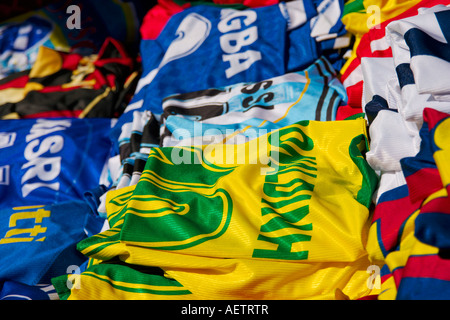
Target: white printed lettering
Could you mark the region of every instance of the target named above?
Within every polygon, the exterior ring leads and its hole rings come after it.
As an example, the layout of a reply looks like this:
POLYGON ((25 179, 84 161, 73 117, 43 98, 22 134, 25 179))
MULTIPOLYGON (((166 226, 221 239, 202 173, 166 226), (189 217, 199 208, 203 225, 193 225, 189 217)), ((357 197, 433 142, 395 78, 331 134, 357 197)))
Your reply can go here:
POLYGON ((53 157, 49 158, 36 158, 32 160, 23 166, 22 169, 26 166, 31 167, 27 171, 22 178, 22 184, 27 181, 37 176, 41 181, 50 181, 54 179, 59 175, 61 167, 61 157, 53 157))
POLYGON ((41 140, 39 138, 49 134, 67 129, 72 123, 66 120, 52 120, 38 119, 31 129, 25 140, 28 144, 25 149, 24 154, 25 159, 29 161, 20 168, 26 171, 21 180, 22 186, 22 196, 26 197, 33 191, 39 188, 48 188, 55 191, 59 191, 60 183, 54 181, 59 175, 61 171, 61 163, 62 157, 57 154, 64 148, 64 140, 62 136, 58 135, 48 136, 41 140))
POLYGON ((231 31, 239 30, 242 29, 241 22, 240 18, 244 17, 243 21, 245 26, 248 26, 256 21, 257 17, 256 12, 249 10, 242 11, 231 9, 222 9, 221 12, 221 20, 218 25, 218 28, 221 33, 225 33, 231 31))
POLYGON ((251 10, 246 10, 242 11, 230 9, 223 9, 221 12, 221 20, 218 25, 218 29, 223 34, 219 39, 221 48, 225 54, 222 57, 223 62, 228 62, 229 66, 225 72, 227 78, 230 78, 235 75, 248 69, 255 62, 262 59, 261 52, 254 50, 247 50, 242 52, 243 47, 249 46, 255 42, 258 38, 258 31, 257 26, 249 26, 257 20, 257 13, 251 10))
POLYGON ((221 47, 225 53, 229 53, 230 54, 238 52, 242 47, 252 44, 258 37, 257 30, 257 26, 252 27, 244 30, 240 32, 237 32, 225 34, 220 37, 220 43, 221 47))
POLYGON ((60 131, 64 130, 71 126, 71 122, 67 120, 53 120, 51 121, 43 119, 38 119, 31 129, 29 134, 26 137, 26 142, 30 142, 30 141, 43 136, 49 134, 53 132, 60 131))
MULTIPOLYGON (((60 136, 51 136, 46 138, 41 142, 41 144, 39 140, 34 140, 29 143, 25 149, 24 157, 29 161, 39 157, 46 152, 50 151, 50 153, 54 154, 62 150, 64 143, 64 139, 60 136), (40 146, 37 152, 33 151, 36 146, 40 146)), ((30 166, 26 164, 23 168, 30 166)))
POLYGON ((229 78, 235 75, 240 72, 247 70, 254 62, 262 59, 261 53, 258 51, 252 50, 248 50, 244 52, 228 55, 223 55, 222 57, 223 61, 227 61, 230 63, 230 67, 226 70, 226 74, 227 78, 229 78))

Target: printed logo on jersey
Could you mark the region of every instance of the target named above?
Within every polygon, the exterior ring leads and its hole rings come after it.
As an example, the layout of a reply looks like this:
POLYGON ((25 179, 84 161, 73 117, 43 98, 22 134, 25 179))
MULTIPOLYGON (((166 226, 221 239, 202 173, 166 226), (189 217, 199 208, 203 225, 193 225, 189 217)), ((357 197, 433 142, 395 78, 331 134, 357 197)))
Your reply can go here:
POLYGON ((42 226, 45 219, 50 218, 51 211, 43 209, 44 206, 31 206, 29 207, 23 207, 13 208, 14 211, 17 211, 10 216, 8 228, 9 229, 0 240, 0 245, 23 242, 44 241, 47 228, 42 226))
POLYGON ((64 140, 63 136, 57 134, 58 131, 62 131, 71 126, 70 120, 50 120, 38 119, 31 129, 26 138, 27 145, 24 152, 24 156, 27 161, 21 168, 24 172, 21 178, 22 189, 22 196, 26 197, 32 192, 39 188, 49 188, 55 191, 59 190, 60 184, 57 179, 61 171, 61 162, 62 158, 60 152, 64 146, 64 140))
MULTIPOLYGON (((129 202, 125 224, 132 225, 129 229, 134 231, 130 234, 122 235, 122 240, 131 244, 135 243, 156 249, 171 250, 185 249, 199 244, 208 240, 220 237, 227 229, 230 223, 233 206, 230 194, 226 190, 216 187, 217 180, 226 172, 233 171, 230 168, 217 172, 214 165, 203 164, 204 174, 208 176, 203 183, 190 183, 186 181, 180 182, 179 170, 172 170, 173 174, 169 173, 163 177, 152 171, 147 170, 143 172, 140 181, 140 186, 145 186, 145 190, 157 190, 157 194, 150 191, 140 194, 136 191, 129 202), (167 232, 169 226, 177 226, 178 232, 167 232), (150 224, 152 232, 148 233, 148 224, 150 224)), ((149 161, 157 161, 162 166, 175 166, 160 149, 153 149, 149 156, 149 161)), ((194 147, 192 151, 196 153, 194 147)), ((126 225, 124 229, 128 229, 126 225)))
POLYGON ((187 56, 196 51, 203 43, 209 35, 211 28, 211 22, 204 17, 196 13, 191 13, 181 22, 175 34, 176 35, 176 39, 172 41, 164 56, 159 68, 160 68, 171 61, 187 56))
POLYGON ((175 33, 176 38, 171 43, 167 49, 161 62, 157 68, 153 70, 139 81, 136 91, 137 93, 143 87, 148 84, 151 83, 162 67, 163 68, 169 62, 182 58, 191 54, 197 50, 204 42, 210 33, 211 29, 211 22, 204 17, 196 13, 191 13, 183 19, 175 33))
MULTIPOLYGON (((129 244, 164 250, 181 250, 190 248, 209 240, 217 239, 229 230, 234 205, 228 187, 233 188, 232 177, 226 177, 241 169, 237 164, 216 163, 214 153, 204 152, 198 147, 186 147, 193 157, 203 157, 202 161, 192 162, 197 164, 193 169, 187 165, 173 163, 169 158, 170 148, 156 148, 150 153, 148 163, 154 163, 148 167, 158 168, 158 171, 145 170, 136 189, 127 206, 127 212, 121 234, 121 240, 129 244), (196 177, 204 177, 200 183, 195 177, 193 182, 189 182, 189 173, 194 169, 196 177), (176 226, 177 232, 171 232, 171 226, 176 226)), ((285 260, 303 260, 308 258, 308 251, 301 244, 311 240, 312 223, 306 222, 309 211, 309 204, 314 188, 317 171, 316 157, 307 155, 314 147, 313 141, 304 131, 305 125, 297 124, 268 135, 264 140, 270 144, 280 146, 269 151, 272 163, 276 159, 277 170, 270 170, 269 164, 258 164, 252 160, 259 156, 257 151, 247 155, 249 166, 263 167, 267 168, 261 201, 261 225, 252 257, 285 260), (269 251, 268 247, 275 248, 269 251)), ((242 145, 222 145, 230 150, 242 151, 246 148, 242 145)), ((256 140, 249 143, 257 144, 256 140)), ((230 233, 236 232, 233 228, 230 233)))
POLYGON ((255 62, 262 59, 261 53, 260 51, 248 49, 248 47, 258 39, 258 30, 256 25, 252 25, 257 21, 257 15, 255 11, 249 10, 236 10, 227 8, 221 10, 221 20, 218 25, 219 31, 223 34, 220 38, 220 45, 224 53, 222 57, 223 62, 228 64, 228 67, 225 72, 227 78, 230 78, 237 74, 246 70, 255 62))
POLYGON ((296 249, 296 245, 311 240, 312 223, 303 222, 309 213, 309 201, 313 193, 317 170, 316 157, 304 155, 305 151, 311 151, 314 147, 313 140, 305 134, 300 125, 296 125, 280 130, 280 148, 276 151, 280 154, 278 158, 280 162, 276 173, 267 175, 264 182, 261 213, 264 223, 261 227, 256 247, 253 252, 253 257, 286 260, 304 260, 308 258, 308 250, 296 249), (267 248, 267 244, 274 244, 274 249, 259 249, 263 247, 267 248))
MULTIPOLYGON (((227 8, 221 10, 221 19, 217 26, 218 30, 222 34, 219 38, 220 46, 223 52, 222 59, 227 66, 225 73, 226 78, 230 78, 237 74, 246 70, 255 62, 262 59, 260 51, 248 49, 248 47, 258 39, 258 31, 255 23, 257 19, 257 12, 250 10, 236 10, 227 8)), ((197 51, 211 33, 211 21, 198 13, 189 13, 181 22, 175 32, 175 38, 168 47, 159 66, 151 71, 139 81, 136 90, 137 93, 144 87, 152 82, 162 68, 170 62, 188 56, 197 51)))

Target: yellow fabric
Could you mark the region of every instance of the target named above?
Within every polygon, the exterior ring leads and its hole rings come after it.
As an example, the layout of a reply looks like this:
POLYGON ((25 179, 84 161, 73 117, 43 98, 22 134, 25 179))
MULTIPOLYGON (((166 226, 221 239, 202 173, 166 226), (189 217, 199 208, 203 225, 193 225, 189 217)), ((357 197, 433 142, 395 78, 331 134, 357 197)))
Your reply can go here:
POLYGON ((342 21, 345 25, 347 30, 351 33, 357 35, 362 35, 368 32, 370 27, 377 22, 381 23, 397 16, 419 3, 422 0, 364 0, 363 3, 366 12, 350 12, 342 17, 342 21))
POLYGON ((437 126, 433 137, 435 144, 439 149, 434 152, 433 156, 439 171, 440 176, 444 187, 450 184, 450 168, 448 160, 450 157, 450 138, 448 134, 450 131, 450 118, 446 118, 437 126))
POLYGON ((14 103, 18 102, 24 98, 24 88, 6 88, 8 89, 3 89, 1 90, 0 99, 0 105, 2 105, 8 103, 14 103))
POLYGON ((62 58, 59 52, 53 49, 43 46, 39 47, 38 55, 36 61, 31 70, 29 75, 30 79, 35 78, 40 78, 48 76, 53 74, 59 71, 62 67, 62 62, 63 64, 62 58))
POLYGON ((117 275, 116 266, 112 265, 103 265, 102 268, 110 272, 102 272, 105 274, 100 274, 93 268, 78 275, 72 275, 68 277, 68 286, 71 290, 67 300, 168 300, 172 299, 179 300, 195 300, 195 296, 180 285, 160 284, 161 277, 154 276, 150 275, 140 274, 140 279, 136 279, 133 274, 125 273, 121 275, 117 275), (155 284, 150 283, 155 279, 155 284), (89 287, 89 291, 84 289, 89 287))
POLYGON ((343 75, 347 69, 356 57, 356 50, 363 35, 367 33, 370 28, 382 23, 387 20, 391 19, 406 11, 419 3, 422 0, 364 0, 363 3, 365 11, 361 12, 350 12, 342 17, 342 21, 346 27, 347 31, 355 36, 355 41, 350 58, 346 62, 339 72, 343 75))

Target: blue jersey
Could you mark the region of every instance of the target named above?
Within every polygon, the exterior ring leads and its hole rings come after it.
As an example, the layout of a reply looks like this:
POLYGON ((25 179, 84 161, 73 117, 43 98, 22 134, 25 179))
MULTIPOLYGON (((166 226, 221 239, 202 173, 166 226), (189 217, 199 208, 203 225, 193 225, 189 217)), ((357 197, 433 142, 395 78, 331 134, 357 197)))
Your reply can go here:
POLYGON ((6 281, 0 284, 0 300, 59 300, 58 294, 52 284, 41 284, 34 286, 25 285, 21 283, 13 281, 6 281))
MULTIPOLYGON (((305 24, 308 18, 315 14, 315 7, 299 2, 300 7, 296 16, 284 3, 251 9, 241 10, 204 5, 194 6, 172 16, 156 40, 142 40, 140 49, 143 63, 143 73, 130 104, 118 121, 115 130, 120 130, 124 123, 132 122, 133 110, 149 110, 156 115, 162 114, 162 99, 173 94, 184 93, 249 81, 254 82, 285 74, 287 70, 288 60, 288 31, 295 15, 297 26, 305 24)), ((299 65, 298 61, 292 60, 290 64, 299 65)))
POLYGON ((3 282, 13 281, 30 286, 34 286, 44 283, 51 283, 51 278, 59 275, 76 272, 77 267, 81 266, 87 259, 75 248, 78 242, 101 231, 103 227, 105 220, 99 217, 88 201, 71 201, 53 205, 24 206, 0 210, 0 266, 0 287, 3 282))
POLYGON ((111 149, 111 141, 109 137, 112 119, 84 119, 69 118, 65 119, 34 119, 0 120, 0 208, 9 208, 17 206, 53 204, 59 202, 81 199, 84 192, 99 185, 102 171, 110 155, 111 149))

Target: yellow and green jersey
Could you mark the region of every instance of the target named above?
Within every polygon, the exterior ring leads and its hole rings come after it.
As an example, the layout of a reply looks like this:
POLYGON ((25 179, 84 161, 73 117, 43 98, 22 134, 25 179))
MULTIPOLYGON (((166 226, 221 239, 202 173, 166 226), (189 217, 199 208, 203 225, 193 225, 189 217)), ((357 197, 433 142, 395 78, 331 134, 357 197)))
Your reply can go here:
POLYGON ((267 134, 243 144, 223 144, 183 147, 152 148, 145 169, 136 185, 108 192, 106 205, 110 229, 78 243, 78 251, 91 258, 91 265, 78 276, 79 288, 75 285, 69 291, 65 275, 53 281, 61 296, 68 299, 158 299, 330 299, 343 298, 356 299, 375 293, 369 284, 369 261, 365 246, 369 223, 369 210, 372 194, 377 184, 376 176, 363 157, 368 147, 365 119, 328 122, 302 121, 267 134), (164 271, 158 275, 151 275, 138 269, 156 267, 164 271))

